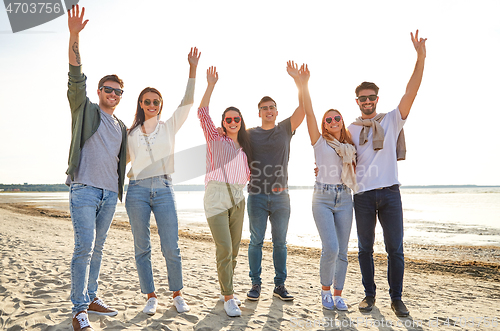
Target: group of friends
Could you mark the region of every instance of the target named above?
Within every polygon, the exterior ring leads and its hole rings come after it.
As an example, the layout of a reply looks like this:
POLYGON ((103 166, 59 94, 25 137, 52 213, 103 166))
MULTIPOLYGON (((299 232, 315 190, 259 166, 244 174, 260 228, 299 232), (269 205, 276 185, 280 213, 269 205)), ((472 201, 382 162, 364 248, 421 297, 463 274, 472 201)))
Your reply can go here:
MULTIPOLYGON (((364 82, 355 89, 356 100, 362 115, 346 129, 341 112, 335 109, 326 110, 318 125, 313 109, 308 87, 310 72, 307 65, 299 66, 291 60, 287 64, 287 71, 298 88, 299 104, 291 116, 277 123, 277 103, 270 97, 264 96, 258 104, 258 114, 262 121, 262 126, 246 129, 242 111, 235 107, 228 107, 222 114, 219 128, 213 121, 209 109, 210 100, 218 79, 216 67, 209 67, 207 71, 207 87, 199 106, 197 114, 207 143, 204 210, 216 247, 217 270, 220 287, 220 299, 228 316, 241 316, 240 301, 234 294, 233 279, 241 238, 245 207, 244 188, 248 187, 247 209, 250 227, 250 242, 248 250, 249 274, 252 285, 245 298, 257 301, 261 296, 262 250, 268 219, 271 225, 275 274, 273 295, 285 301, 294 299, 285 286, 287 253, 286 238, 290 214, 290 202, 287 183, 291 138, 305 118, 317 165, 312 207, 313 216, 322 242, 320 265, 321 301, 325 309, 347 310, 348 306, 342 296, 348 263, 347 252, 354 210, 356 217, 359 250, 358 257, 366 296, 357 307, 364 312, 371 311, 375 303, 376 287, 374 279, 373 249, 377 216, 382 227, 388 259, 388 277, 391 306, 397 316, 408 316, 409 312, 402 300, 404 265, 403 240, 403 216, 396 160, 404 159, 405 149, 403 128, 421 83, 426 55, 425 38, 418 38, 418 31, 410 36, 417 53, 416 65, 405 92, 397 108, 387 113, 377 113, 378 88, 374 83, 364 82)), ((175 135, 186 120, 194 102, 196 71, 200 55, 197 48, 192 48, 188 54, 189 76, 185 93, 179 106, 165 122, 160 120, 163 104, 161 92, 148 86, 139 94, 134 122, 129 129, 113 114, 123 95, 123 81, 116 75, 105 76, 98 83, 99 104, 92 103, 86 95, 86 77, 82 71, 79 49, 79 34, 89 21, 84 19, 85 9, 77 5, 68 11, 68 24, 70 32, 68 98, 71 110, 72 130, 67 183, 70 187, 70 209, 74 232, 75 243, 71 266, 71 296, 73 316, 72 326, 76 330, 92 330, 87 313, 114 316, 118 313, 96 296, 103 249, 118 199, 122 200, 126 164, 130 162, 129 181, 125 204, 134 239, 135 258, 141 291, 147 298, 143 313, 154 315, 158 304, 151 261, 150 218, 154 213, 167 270, 169 290, 173 292, 173 303, 179 313, 191 310, 182 296, 183 283, 181 255, 178 245, 178 221, 171 175, 174 171, 175 135)))

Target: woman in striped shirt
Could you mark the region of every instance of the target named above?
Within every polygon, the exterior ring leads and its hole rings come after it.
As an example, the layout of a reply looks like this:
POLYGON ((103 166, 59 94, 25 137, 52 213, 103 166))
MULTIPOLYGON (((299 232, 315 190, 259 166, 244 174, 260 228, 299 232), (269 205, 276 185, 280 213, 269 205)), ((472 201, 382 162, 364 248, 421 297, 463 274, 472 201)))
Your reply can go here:
POLYGON ((233 295, 233 274, 240 243, 244 216, 245 200, 243 193, 243 189, 250 177, 249 165, 251 157, 250 143, 241 112, 236 107, 229 107, 222 113, 222 125, 225 135, 219 134, 209 114, 209 102, 215 85, 218 79, 218 74, 215 67, 210 67, 207 71, 207 77, 208 85, 198 110, 198 115, 207 143, 206 168, 204 206, 206 216, 216 247, 217 270, 221 291, 220 299, 224 302, 224 308, 228 316, 241 316, 241 311, 238 306, 241 302, 233 295))

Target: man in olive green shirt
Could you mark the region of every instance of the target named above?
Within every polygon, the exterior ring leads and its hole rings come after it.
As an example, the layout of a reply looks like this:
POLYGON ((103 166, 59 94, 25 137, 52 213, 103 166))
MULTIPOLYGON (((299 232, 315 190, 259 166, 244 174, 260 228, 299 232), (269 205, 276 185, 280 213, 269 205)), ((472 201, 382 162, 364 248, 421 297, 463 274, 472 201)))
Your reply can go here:
POLYGON ((79 34, 89 20, 83 21, 84 7, 81 12, 76 4, 68 13, 68 25, 70 33, 69 52, 69 63, 68 98, 71 110, 72 122, 72 137, 70 149, 66 182, 70 187, 70 210, 74 231, 75 243, 71 266, 71 296, 73 316, 72 326, 74 330, 92 330, 86 312, 109 316, 115 316, 118 312, 105 304, 97 295, 98 282, 103 248, 116 206, 117 200, 122 198, 126 159, 126 143, 127 133, 125 125, 113 115, 123 93, 123 81, 115 75, 109 75, 101 78, 98 87, 99 104, 92 103, 86 95, 86 77, 82 72, 79 50, 79 34))

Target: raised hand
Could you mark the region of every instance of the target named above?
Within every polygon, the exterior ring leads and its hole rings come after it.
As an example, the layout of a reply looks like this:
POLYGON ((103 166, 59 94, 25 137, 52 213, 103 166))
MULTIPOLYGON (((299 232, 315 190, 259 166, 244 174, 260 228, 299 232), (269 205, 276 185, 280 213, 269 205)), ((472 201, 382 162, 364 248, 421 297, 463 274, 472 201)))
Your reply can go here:
POLYGON ((201 55, 201 52, 198 52, 198 50, 195 46, 194 48, 191 48, 190 52, 188 55, 188 61, 190 65, 191 66, 195 66, 195 68, 198 64, 199 59, 201 55))
POLYGON ((218 80, 218 74, 216 70, 216 67, 212 66, 207 69, 207 81, 208 83, 207 88, 203 97, 200 103, 200 107, 198 108, 208 107, 210 102, 211 96, 214 89, 215 85, 218 80))
POLYGON ((299 71, 298 70, 298 75, 301 82, 302 83, 307 83, 310 77, 310 73, 307 64, 302 64, 299 71))
POLYGON ((425 58, 426 56, 426 52, 425 43, 427 39, 428 38, 419 38, 418 35, 419 32, 417 28, 415 35, 415 37, 411 31, 411 39, 417 53, 418 57, 422 57, 425 58))
POLYGON ((299 71, 298 66, 294 61, 288 61, 287 64, 287 71, 289 75, 295 79, 298 79, 299 75, 299 71))
POLYGON ((79 9, 79 5, 74 6, 73 4, 72 9, 68 10, 68 25, 70 33, 71 34, 79 34, 80 31, 83 30, 88 22, 88 20, 83 21, 84 13, 85 13, 85 9, 86 8, 82 7, 81 15, 79 9))
POLYGON ((420 86, 422 80, 425 62, 426 52, 425 41, 426 43, 427 38, 419 38, 418 35, 419 31, 416 30, 415 36, 411 32, 411 39, 417 53, 417 58, 414 71, 407 85, 405 94, 403 96, 398 107, 401 115, 401 119, 406 119, 408 116, 420 86))
POLYGON ((218 79, 218 74, 216 70, 216 67, 212 66, 208 69, 207 70, 207 80, 209 85, 214 85, 217 83, 218 79))

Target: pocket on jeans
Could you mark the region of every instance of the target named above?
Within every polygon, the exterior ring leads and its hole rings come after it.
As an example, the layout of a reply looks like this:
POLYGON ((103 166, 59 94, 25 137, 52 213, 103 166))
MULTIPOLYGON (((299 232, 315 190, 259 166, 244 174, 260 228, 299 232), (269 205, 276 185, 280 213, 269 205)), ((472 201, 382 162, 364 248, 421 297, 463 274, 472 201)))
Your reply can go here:
POLYGON ((99 199, 99 193, 97 193, 98 189, 94 188, 94 187, 83 184, 73 184, 71 189, 70 196, 70 208, 74 209, 84 207, 95 206, 97 202, 95 201, 99 199))
POLYGON ((400 192, 399 185, 396 184, 394 185, 386 188, 390 191, 394 193, 398 193, 400 192))
POLYGON ((203 200, 205 208, 215 201, 216 201, 215 196, 215 194, 218 192, 210 186, 209 185, 206 189, 203 200))
POLYGON ((76 183, 72 183, 71 186, 71 191, 75 191, 86 188, 87 186, 86 184, 76 183))
POLYGON ((172 185, 172 184, 171 180, 165 178, 161 178, 161 180, 164 186, 167 187, 171 187, 172 185))
POLYGON ((140 180, 129 180, 129 182, 128 186, 130 187, 139 185, 140 180))

